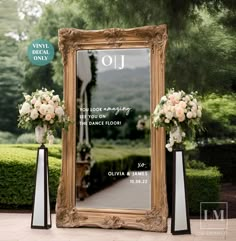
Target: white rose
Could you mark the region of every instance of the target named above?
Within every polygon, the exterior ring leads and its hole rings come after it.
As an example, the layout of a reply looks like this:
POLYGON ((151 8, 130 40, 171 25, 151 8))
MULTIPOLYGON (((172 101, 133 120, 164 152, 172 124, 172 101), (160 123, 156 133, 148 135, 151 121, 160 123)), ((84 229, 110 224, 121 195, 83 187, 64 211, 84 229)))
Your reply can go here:
POLYGON ((53 100, 49 100, 48 103, 48 104, 53 105, 54 105, 54 104, 53 100))
POLYGON ((24 97, 26 101, 29 101, 31 97, 30 95, 25 95, 24 97))
POLYGON ((192 118, 196 118, 197 116, 197 115, 196 111, 192 111, 192 118))
POLYGON ((42 104, 40 100, 36 100, 35 105, 34 103, 34 107, 38 109, 41 105, 42 104))
POLYGON ((169 119, 165 119, 165 123, 170 123, 170 120, 169 119))
POLYGON ((58 95, 54 95, 52 98, 53 101, 60 101, 60 99, 58 95))
POLYGON ((157 122, 159 122, 159 116, 154 116, 153 121, 154 119, 155 124, 157 122))
POLYGON ((54 106, 49 104, 47 106, 47 113, 51 114, 54 113, 54 106))
POLYGON ((29 113, 31 109, 31 105, 29 103, 25 102, 24 102, 19 112, 20 112, 21 115, 28 114, 29 113))
POLYGON ((41 106, 39 108, 39 112, 43 115, 45 115, 47 110, 47 105, 45 104, 41 104, 41 106))
POLYGON ((174 145, 174 141, 173 137, 170 137, 169 140, 170 145, 173 146, 174 145))
POLYGON ((196 104, 192 101, 190 101, 189 104, 191 106, 195 105, 196 104))
POLYGON ((196 112, 197 110, 197 105, 194 104, 191 109, 193 109, 191 110, 196 112))
POLYGON ((169 111, 166 113, 166 118, 170 120, 172 119, 173 115, 173 113, 169 111))
POLYGON ((60 106, 55 109, 55 113, 60 119, 64 114, 64 109, 63 111, 62 106, 61 108, 60 106))
POLYGON ((172 152, 172 146, 170 144, 166 144, 166 147, 169 152, 172 152))
POLYGON ((37 109, 34 109, 31 111, 30 118, 33 120, 37 119, 39 115, 37 109))
POLYGON ((162 102, 166 102, 167 100, 166 96, 163 96, 161 99, 162 102))
POLYGON ((193 115, 192 112, 188 112, 187 114, 187 118, 190 119, 194 116, 193 115))
POLYGON ((187 96, 186 94, 185 99, 187 102, 191 100, 190 99, 188 95, 187 96))
POLYGON ((197 110, 197 116, 200 117, 202 116, 202 114, 201 110, 197 110))
POLYGON ((159 110, 159 106, 156 106, 155 110, 154 111, 154 115, 157 115, 159 110))

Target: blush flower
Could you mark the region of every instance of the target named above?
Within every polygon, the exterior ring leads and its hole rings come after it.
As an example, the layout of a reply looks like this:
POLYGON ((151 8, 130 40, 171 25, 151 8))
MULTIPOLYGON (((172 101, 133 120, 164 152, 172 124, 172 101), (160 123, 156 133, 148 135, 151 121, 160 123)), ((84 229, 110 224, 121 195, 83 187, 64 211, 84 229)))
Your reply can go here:
POLYGON ((198 102, 196 98, 196 93, 187 94, 183 91, 175 91, 172 88, 165 96, 161 97, 160 103, 157 105, 153 114, 153 124, 156 128, 161 127, 166 127, 169 134, 169 139, 166 147, 168 151, 172 151, 175 145, 183 142, 187 134, 188 134, 195 129, 200 127, 200 119, 202 115, 202 107, 198 102), (186 131, 186 130, 189 126, 190 131, 186 131))
POLYGON ((47 109, 47 105, 45 104, 41 104, 40 109, 39 107, 39 111, 42 115, 46 115, 47 109))
POLYGON ((37 109, 33 109, 31 112, 30 117, 33 121, 34 120, 38 118, 39 114, 38 115, 38 110, 37 109))
POLYGON ((24 103, 21 108, 19 112, 20 112, 21 116, 22 115, 30 113, 31 107, 31 105, 29 103, 25 102, 24 103))

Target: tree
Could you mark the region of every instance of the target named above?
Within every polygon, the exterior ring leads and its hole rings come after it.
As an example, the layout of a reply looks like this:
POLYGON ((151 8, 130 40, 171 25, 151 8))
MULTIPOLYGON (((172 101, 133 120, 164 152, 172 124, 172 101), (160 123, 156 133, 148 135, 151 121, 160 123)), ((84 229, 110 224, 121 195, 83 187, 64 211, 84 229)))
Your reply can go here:
POLYGON ((0 14, 1 18, 0 25, 0 36, 4 35, 6 33, 11 31, 13 32, 17 30, 18 21, 17 12, 17 3, 13 0, 0 0, 0 14))
POLYGON ((24 46, 21 47, 24 48, 32 41, 38 38, 41 38, 47 40, 53 44, 55 51, 55 56, 53 62, 45 66, 41 67, 34 66, 30 64, 26 57, 24 61, 26 66, 25 69, 25 74, 24 87, 27 91, 31 91, 42 86, 47 87, 56 91, 62 94, 63 70, 61 54, 59 53, 58 46, 58 29, 67 27, 84 28, 84 22, 79 15, 77 5, 74 3, 70 4, 61 2, 57 4, 49 4, 45 5, 43 13, 38 22, 34 27, 29 36, 28 35, 28 40, 24 42, 24 46))
MULTIPOLYGON (((95 1, 91 0, 62 0, 56 2, 59 4, 49 4, 45 6, 43 14, 30 37, 30 40, 40 37, 48 40, 54 44, 55 50, 55 58, 50 67, 44 69, 40 68, 48 78, 49 85, 57 83, 61 86, 63 77, 61 58, 57 45, 57 32, 59 28, 68 27, 87 29, 94 29, 112 27, 134 27, 138 26, 164 23, 168 23, 169 37, 167 52, 166 77, 167 87, 174 86, 179 89, 192 90, 198 90, 203 94, 207 92, 229 92, 235 88, 235 72, 234 61, 236 52, 234 43, 236 39, 235 29, 223 16, 231 16, 231 21, 235 15, 236 4, 232 2, 224 0, 219 1, 213 0, 208 1, 196 0, 182 0, 178 1, 174 0, 148 0, 144 3, 140 0, 132 0, 128 1, 124 0, 115 1, 107 0, 99 0, 95 1), (223 29, 223 21, 225 24, 223 29)), ((39 72, 27 65, 26 74, 26 81, 37 78, 39 72)), ((28 81, 27 85, 32 83, 28 81)))
POLYGON ((0 39, 0 97, 1 95, 0 102, 0 113, 1 121, 0 130, 3 131, 15 132, 13 133, 19 132, 17 125, 17 121, 18 111, 17 107, 22 99, 22 90, 21 86, 23 78, 23 74, 21 66, 19 61, 15 52, 17 52, 17 42, 13 39, 9 37, 5 37, 1 36, 0 39))

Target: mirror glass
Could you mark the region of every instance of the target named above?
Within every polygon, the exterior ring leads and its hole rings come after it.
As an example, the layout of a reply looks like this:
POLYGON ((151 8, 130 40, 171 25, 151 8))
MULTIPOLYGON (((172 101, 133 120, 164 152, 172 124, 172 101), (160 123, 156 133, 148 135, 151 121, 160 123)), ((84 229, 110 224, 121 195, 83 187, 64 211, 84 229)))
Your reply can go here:
POLYGON ((77 105, 76 138, 77 147, 75 175, 76 179, 76 206, 80 208, 125 209, 151 209, 151 172, 150 139, 150 83, 151 79, 150 68, 150 52, 149 48, 133 48, 129 49, 89 50, 81 50, 77 51, 76 66, 77 88, 76 92, 77 98, 77 105))

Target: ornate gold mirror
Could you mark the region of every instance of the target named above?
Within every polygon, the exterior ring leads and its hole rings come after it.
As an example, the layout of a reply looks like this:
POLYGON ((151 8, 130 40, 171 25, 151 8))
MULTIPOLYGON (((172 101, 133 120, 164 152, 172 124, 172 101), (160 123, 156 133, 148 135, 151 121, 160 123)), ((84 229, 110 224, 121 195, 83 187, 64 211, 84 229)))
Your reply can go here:
POLYGON ((58 193, 56 213, 57 227, 77 227, 84 226, 108 228, 133 228, 151 231, 158 231, 163 232, 167 230, 167 219, 168 213, 166 195, 165 151, 165 134, 163 129, 154 129, 151 124, 151 114, 160 98, 164 94, 165 54, 165 49, 167 38, 167 32, 165 24, 158 26, 149 26, 130 29, 111 29, 92 31, 88 31, 76 29, 59 29, 59 47, 63 57, 64 71, 64 94, 65 104, 69 115, 73 122, 68 131, 63 133, 63 146, 62 173, 58 193))

